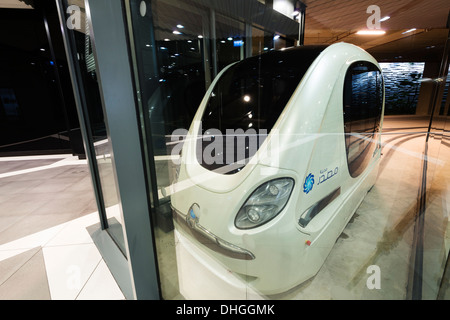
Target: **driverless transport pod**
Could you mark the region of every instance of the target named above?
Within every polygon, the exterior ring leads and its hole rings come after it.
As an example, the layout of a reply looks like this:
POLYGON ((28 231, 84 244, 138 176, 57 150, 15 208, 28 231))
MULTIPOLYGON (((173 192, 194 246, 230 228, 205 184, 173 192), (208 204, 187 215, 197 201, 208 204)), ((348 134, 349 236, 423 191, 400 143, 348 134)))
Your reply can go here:
POLYGON ((340 234, 376 180, 381 151, 380 140, 384 108, 384 88, 382 75, 377 61, 361 48, 344 43, 327 46, 304 46, 269 52, 240 61, 225 68, 216 78, 208 90, 196 114, 183 146, 172 202, 176 230, 201 250, 234 274, 245 280, 251 288, 264 294, 281 293, 314 276, 320 269, 340 234))

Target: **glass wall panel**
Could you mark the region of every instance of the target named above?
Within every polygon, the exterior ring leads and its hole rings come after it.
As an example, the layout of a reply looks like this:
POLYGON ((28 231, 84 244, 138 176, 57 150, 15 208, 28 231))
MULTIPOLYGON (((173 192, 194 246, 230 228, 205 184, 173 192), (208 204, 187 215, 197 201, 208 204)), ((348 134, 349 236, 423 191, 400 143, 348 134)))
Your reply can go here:
POLYGON ((162 296, 167 299, 435 299, 442 295, 442 280, 448 255, 448 202, 446 146, 448 95, 448 2, 384 1, 378 5, 346 0, 336 4, 326 0, 306 1, 305 48, 290 48, 298 44, 300 26, 294 15, 276 12, 270 2, 252 1, 148 0, 144 1, 130 0, 126 4, 139 114, 143 125, 149 180, 157 192, 151 195, 162 296), (263 110, 274 114, 267 137, 250 152, 256 128, 263 110), (319 51, 295 80, 294 90, 282 82, 298 63, 308 61, 307 48, 319 51), (242 145, 244 158, 230 157, 237 170, 228 175, 218 171, 230 152, 242 145), (217 78, 224 68, 237 61, 236 68, 249 71, 244 76, 233 78, 226 71, 217 78), (275 111, 269 102, 287 90, 291 93, 275 111), (351 163, 365 163, 353 171, 351 163), (348 144, 358 145, 348 154, 348 144), (374 66, 364 72, 358 66, 374 66), (366 88, 359 92, 355 82, 366 88), (353 128, 358 120, 361 128, 353 128))
POLYGON ((215 41, 216 43, 217 51, 218 71, 220 71, 231 63, 241 60, 245 58, 245 47, 249 45, 246 41, 245 30, 245 24, 240 21, 220 14, 216 14, 216 25, 215 23, 216 37, 215 41))
MULTIPOLYGON (((423 3, 385 1, 371 6, 367 2, 355 3, 340 0, 339 8, 331 13, 332 8, 323 1, 307 2, 305 44, 331 44, 339 42, 349 42, 366 50, 377 59, 383 72, 385 87, 385 108, 382 133, 382 155, 377 182, 362 202, 351 221, 347 226, 327 260, 333 259, 335 249, 355 241, 362 243, 355 235, 362 235, 365 219, 372 219, 372 230, 379 230, 369 239, 364 238, 365 243, 373 248, 352 261, 360 265, 359 272, 360 279, 368 276, 362 272, 372 265, 379 266, 381 273, 381 289, 362 291, 362 298, 382 297, 381 292, 387 294, 382 298, 436 299, 442 283, 443 267, 447 261, 448 249, 445 245, 445 231, 448 225, 446 209, 436 203, 448 196, 432 188, 439 185, 438 181, 445 180, 445 163, 438 160, 439 151, 444 149, 441 140, 446 121, 436 118, 437 113, 443 114, 445 107, 443 96, 444 86, 441 80, 447 77, 447 50, 449 4, 442 2, 431 5, 423 3), (441 168, 440 174, 436 176, 437 169, 441 168), (394 271, 392 265, 398 266, 394 271)), ((349 291, 343 296, 351 296, 351 292, 361 292, 352 280, 347 287, 349 291)), ((342 278, 341 274, 335 274, 338 278, 342 278)))
MULTIPOLYGON (((95 148, 96 164, 98 168, 100 190, 106 215, 103 225, 125 255, 125 245, 122 228, 118 196, 114 174, 111 150, 107 129, 105 122, 104 115, 97 76, 95 59, 90 38, 90 30, 88 20, 86 16, 85 6, 84 2, 75 0, 68 0, 66 8, 73 8, 67 12, 69 20, 75 10, 79 16, 79 25, 68 31, 72 32, 74 37, 79 65, 83 79, 81 84, 84 90, 88 113, 84 116, 89 122, 89 128, 92 141, 89 141, 88 147, 95 148)), ((98 210, 102 213, 102 207, 98 210)))
POLYGON ((78 120, 72 93, 65 54, 59 28, 59 22, 55 13, 55 4, 51 2, 39 3, 32 5, 23 5, 27 9, 14 8, 3 3, 0 7, 0 147, 0 156, 14 156, 52 154, 69 154, 78 155, 81 159, 85 156, 80 134, 78 120))

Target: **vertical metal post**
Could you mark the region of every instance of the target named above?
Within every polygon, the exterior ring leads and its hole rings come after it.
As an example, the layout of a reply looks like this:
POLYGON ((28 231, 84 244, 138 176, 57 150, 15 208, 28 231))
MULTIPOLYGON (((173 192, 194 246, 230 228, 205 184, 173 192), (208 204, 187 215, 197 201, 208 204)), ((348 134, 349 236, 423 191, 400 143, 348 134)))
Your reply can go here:
POLYGON ((135 98, 135 91, 128 47, 128 37, 124 15, 125 9, 121 0, 96 0, 86 2, 86 15, 90 25, 91 39, 96 60, 99 84, 107 131, 111 144, 113 165, 116 185, 119 192, 119 206, 121 210, 125 243, 134 297, 136 299, 160 299, 159 279, 155 253, 155 249, 150 206, 149 188, 146 178, 145 162, 140 125, 135 98))
POLYGON ((305 29, 306 8, 306 6, 304 5, 302 5, 300 10, 299 19, 299 46, 303 46, 304 45, 305 29))
POLYGON ((67 113, 67 108, 59 74, 57 61, 53 46, 53 43, 51 35, 47 15, 48 17, 47 10, 48 3, 44 2, 43 3, 39 3, 37 7, 40 8, 43 20, 46 33, 47 41, 49 45, 50 56, 52 60, 53 64, 51 64, 52 70, 54 74, 56 83, 59 101, 61 104, 60 106, 63 113, 64 120, 68 134, 72 152, 74 151, 72 132, 67 113))
POLYGON ((73 31, 69 31, 66 27, 66 16, 65 16, 67 5, 66 0, 55 0, 61 27, 61 31, 67 58, 68 67, 71 75, 72 86, 77 110, 84 147, 88 164, 91 174, 92 181, 97 207, 99 212, 101 228, 104 230, 108 227, 103 195, 101 187, 100 176, 98 166, 97 167, 96 154, 93 145, 94 141, 91 128, 85 93, 82 87, 82 80, 81 71, 77 62, 74 60, 77 56, 75 41, 73 31))
POLYGON ((252 29, 253 27, 251 23, 246 22, 245 25, 245 58, 251 57, 252 55, 253 48, 252 41, 252 29))
POLYGON ((203 57, 205 76, 205 87, 207 90, 212 81, 211 75, 210 56, 210 50, 211 48, 209 44, 209 40, 211 39, 210 30, 210 17, 206 11, 202 15, 202 37, 199 41, 199 48, 201 48, 203 57))
POLYGON ((211 32, 210 36, 211 40, 211 52, 213 68, 213 79, 217 76, 218 72, 217 53, 217 49, 216 28, 216 19, 215 10, 211 8, 210 11, 210 28, 211 32))

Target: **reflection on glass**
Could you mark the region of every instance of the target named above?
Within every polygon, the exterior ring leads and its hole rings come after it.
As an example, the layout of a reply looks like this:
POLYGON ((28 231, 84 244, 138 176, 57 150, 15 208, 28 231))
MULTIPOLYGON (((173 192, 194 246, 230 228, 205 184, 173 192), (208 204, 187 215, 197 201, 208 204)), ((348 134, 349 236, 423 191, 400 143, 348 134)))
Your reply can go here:
MULTIPOLYGON (((293 49, 285 52, 281 61, 277 52, 270 52, 263 55, 247 59, 232 66, 225 71, 215 85, 207 103, 206 109, 202 117, 202 135, 209 136, 208 130, 213 129, 219 133, 210 138, 198 141, 197 157, 203 167, 209 170, 215 170, 225 166, 232 165, 243 160, 246 164, 261 145, 284 109, 291 96, 311 64, 325 47, 317 46, 307 50, 306 48, 302 50, 302 59, 298 59, 299 49, 293 49), (204 152, 216 143, 217 139, 222 139, 224 147, 222 154, 215 154, 217 149, 213 149, 214 154, 207 154, 217 160, 211 164, 203 157, 204 152), (244 141, 245 146, 240 146, 239 137, 248 127, 253 129, 244 133, 258 139, 257 148, 251 148, 251 139, 244 141), (230 149, 225 145, 230 137, 227 130, 237 133, 233 136, 234 148, 230 149), (240 148, 246 152, 239 152, 240 148), (240 129, 242 133, 238 133, 240 129)), ((236 169, 226 173, 230 174, 238 172, 236 169)))
POLYGON ((418 101, 421 84, 425 63, 423 62, 396 62, 392 63, 379 63, 382 70, 386 88, 385 107, 385 114, 389 115, 408 114, 415 114, 418 101))
MULTIPOLYGON (((382 156, 377 180, 334 245, 322 268, 309 282, 277 295, 258 295, 258 298, 289 299, 408 299, 413 297, 436 298, 449 248, 448 213, 444 205, 448 200, 448 190, 444 182, 449 174, 447 139, 449 106, 447 96, 448 86, 432 80, 440 78, 447 79, 448 69, 442 75, 439 70, 449 30, 444 28, 449 5, 424 3, 418 4, 422 12, 445 13, 445 19, 434 19, 423 22, 434 27, 426 30, 418 28, 413 32, 403 33, 411 28, 390 13, 391 18, 382 22, 382 26, 392 25, 384 36, 373 37, 359 35, 355 32, 364 28, 366 21, 361 18, 367 8, 349 4, 345 19, 335 16, 332 2, 317 2, 306 9, 306 25, 305 44, 327 45, 343 41, 362 47, 379 61, 385 76, 386 116, 380 120, 378 102, 382 93, 378 90, 376 96, 366 97, 364 87, 380 86, 381 80, 378 70, 357 71, 348 78, 354 101, 347 104, 340 100, 342 112, 347 105, 352 109, 334 117, 346 121, 349 131, 372 137, 378 132, 378 124, 384 123, 381 138, 382 156), (373 109, 355 110, 362 96, 376 102, 373 109), (422 210, 417 206, 423 190, 428 192, 422 210), (379 271, 381 289, 371 282, 379 271), (433 133, 426 141, 431 118, 433 133), (442 118, 431 117, 434 104, 436 111, 442 118), (428 158, 422 157, 428 145, 428 158)), ((259 54, 293 46, 297 37, 291 37, 284 27, 291 22, 287 16, 281 17, 272 13, 271 1, 247 1, 255 11, 245 17, 244 8, 238 13, 227 6, 215 6, 222 1, 209 2, 156 0, 146 1, 148 10, 144 17, 139 14, 139 0, 129 0, 129 18, 134 52, 134 65, 145 128, 150 143, 146 145, 158 193, 151 203, 155 209, 171 202, 171 192, 184 185, 170 185, 179 172, 169 157, 179 158, 179 153, 171 153, 180 141, 173 134, 174 129, 188 129, 202 99, 217 74, 230 64, 259 54), (266 14, 279 20, 261 19, 266 14)), ((162 292, 164 299, 181 299, 194 292, 201 299, 206 299, 204 286, 216 288, 223 284, 217 274, 211 274, 202 262, 203 253, 189 246, 157 218, 155 231, 162 292), (189 254, 196 255, 200 262, 186 265, 179 265, 189 254), (191 271, 189 279, 183 276, 182 269, 191 271), (202 275, 194 279, 194 273, 202 275)), ((258 102, 278 115, 276 96, 260 98, 257 92, 258 81, 251 69, 245 71, 246 76, 228 79, 228 87, 219 83, 209 98, 208 110, 204 114, 204 130, 234 128, 233 120, 242 128, 271 128, 270 115, 254 108, 258 102), (222 101, 220 91, 235 92, 232 101, 222 101), (230 123, 218 123, 218 112, 228 114, 230 123)), ((224 274, 242 294, 238 298, 255 297, 247 285, 256 279, 243 273, 230 275, 224 274)), ((350 147, 349 162, 367 155, 360 150, 369 150, 366 140, 351 136, 341 143, 350 147)), ((203 232, 209 245, 229 249, 231 245, 218 236, 203 232)), ((402 8, 402 21, 418 21, 417 8, 402 8)), ((184 218, 187 225, 195 226, 196 206, 192 205, 192 211, 184 218)), ((265 85, 280 85, 284 77, 275 80, 268 75, 265 85)), ((231 292, 224 286, 214 294, 225 298, 231 292)), ((329 198, 340 195, 340 189, 330 190, 329 198)), ((345 87, 342 83, 333 89, 341 95, 345 87)), ((296 69, 287 65, 286 74, 296 69)), ((224 267, 215 261, 216 271, 224 267)), ((253 211, 248 219, 258 219, 253 211)))
POLYGON ((87 102, 87 106, 89 114, 85 116, 89 119, 91 133, 94 140, 92 146, 95 150, 97 165, 99 172, 101 191, 103 196, 107 219, 107 230, 125 255, 125 245, 121 222, 121 217, 118 205, 118 193, 116 187, 113 167, 111 159, 111 146, 108 138, 102 106, 97 77, 96 68, 90 37, 89 25, 86 17, 84 3, 74 0, 69 0, 67 5, 73 5, 80 6, 80 16, 81 20, 80 29, 74 28, 74 33, 76 44, 76 48, 79 59, 79 64, 83 79, 83 84, 87 102))

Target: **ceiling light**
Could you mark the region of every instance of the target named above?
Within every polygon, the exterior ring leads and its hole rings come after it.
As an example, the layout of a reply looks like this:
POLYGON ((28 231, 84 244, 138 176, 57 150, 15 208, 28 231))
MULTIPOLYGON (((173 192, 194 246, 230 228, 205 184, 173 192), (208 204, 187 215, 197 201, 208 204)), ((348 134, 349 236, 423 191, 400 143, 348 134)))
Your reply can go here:
POLYGON ((378 21, 382 22, 390 19, 390 16, 386 16, 382 18, 378 21))
POLYGON ((224 40, 222 40, 221 43, 226 43, 226 41, 224 40))
POLYGON ((232 41, 234 39, 232 37, 228 37, 227 40, 232 41))
POLYGON ((172 32, 174 33, 172 34, 181 35, 182 33, 176 30, 172 32))
POLYGON ((404 34, 412 32, 416 30, 416 28, 411 28, 413 29, 410 29, 402 33, 403 34, 404 34))
POLYGON ((181 29, 185 27, 184 26, 180 24, 179 25, 178 23, 177 28, 181 29))
POLYGON ((204 37, 202 35, 198 35, 198 38, 201 39, 204 37))
POLYGON ((165 39, 163 40, 165 41, 169 41, 171 40, 167 38, 165 39))
POLYGON ((355 33, 358 35, 383 35, 387 32, 383 30, 361 30, 355 33))
POLYGON ((45 49, 44 48, 40 48, 40 51, 45 51, 45 49))
POLYGON ((280 38, 280 35, 275 35, 273 39, 276 40, 280 38))

